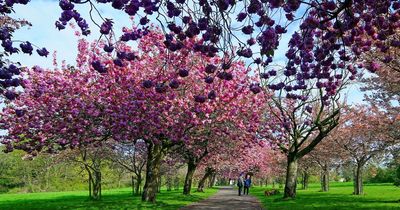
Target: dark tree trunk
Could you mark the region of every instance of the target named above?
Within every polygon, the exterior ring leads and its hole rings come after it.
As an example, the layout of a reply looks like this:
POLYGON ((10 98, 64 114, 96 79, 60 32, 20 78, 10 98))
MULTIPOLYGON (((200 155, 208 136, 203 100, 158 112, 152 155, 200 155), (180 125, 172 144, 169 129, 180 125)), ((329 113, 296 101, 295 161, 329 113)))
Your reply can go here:
POLYGON ((92 176, 90 171, 88 171, 89 175, 87 176, 89 176, 88 181, 88 185, 89 197, 91 200, 92 196, 92 176))
POLYGON ((203 176, 200 180, 198 184, 198 186, 197 191, 200 192, 204 192, 205 183, 207 179, 211 174, 212 176, 213 170, 209 168, 206 168, 205 174, 203 176))
POLYGON ((206 184, 208 188, 210 188, 212 184, 211 184, 213 176, 213 173, 211 173, 206 182, 208 184, 206 184))
POLYGON ((363 193, 363 182, 362 178, 363 170, 364 163, 360 162, 358 162, 357 165, 355 172, 354 181, 354 194, 357 195, 362 195, 363 193))
POLYGON ((296 196, 297 177, 298 163, 295 154, 291 153, 289 153, 288 156, 287 168, 286 175, 286 179, 284 193, 284 198, 295 198, 296 196))
POLYGON ((158 178, 160 174, 160 169, 161 161, 163 157, 162 145, 158 144, 149 143, 148 147, 148 151, 146 167, 146 178, 143 190, 142 197, 142 201, 156 202, 156 195, 158 188, 158 178))
POLYGON ((309 176, 308 172, 305 170, 304 172, 303 170, 302 179, 302 189, 305 190, 308 188, 309 176))
POLYGON ((193 176, 195 172, 197 166, 194 159, 190 158, 188 161, 187 168, 188 166, 187 171, 184 184, 183 194, 188 195, 190 194, 192 185, 193 176))
POLYGON ((157 187, 157 192, 160 193, 161 191, 162 183, 162 179, 161 175, 158 176, 157 187))
MULTIPOLYGON (((86 165, 85 164, 85 168, 88 173, 89 179, 88 178, 89 192, 89 198, 92 200, 100 200, 101 198, 101 173, 100 169, 95 166, 96 167, 95 170, 86 165)), ((95 159, 94 161, 96 161, 95 159)))
POLYGON ((265 178, 265 187, 269 186, 268 185, 268 178, 269 177, 265 178))
POLYGON ((136 186, 134 181, 134 177, 135 176, 131 175, 131 181, 132 191, 132 195, 135 195, 136 194, 135 190, 135 186, 136 186))
POLYGON ((209 188, 212 188, 214 186, 216 178, 216 173, 214 172, 213 171, 210 177, 211 177, 209 184, 209 188))
POLYGON ((101 172, 99 171, 95 171, 94 174, 94 179, 92 179, 93 183, 92 194, 92 199, 95 200, 100 200, 102 195, 101 186, 101 172))
POLYGON ((329 170, 327 165, 323 165, 321 173, 321 189, 324 193, 325 192, 329 191, 329 170))
POLYGON ((135 187, 135 195, 139 195, 140 193, 140 187, 142 183, 143 179, 140 173, 137 177, 137 179, 135 187))

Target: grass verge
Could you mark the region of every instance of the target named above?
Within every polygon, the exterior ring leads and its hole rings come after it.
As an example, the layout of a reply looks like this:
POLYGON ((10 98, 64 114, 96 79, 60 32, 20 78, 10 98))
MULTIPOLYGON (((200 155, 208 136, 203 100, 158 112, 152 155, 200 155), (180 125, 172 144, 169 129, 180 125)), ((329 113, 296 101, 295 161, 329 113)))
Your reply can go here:
POLYGON ((0 209, 9 210, 13 209, 34 210, 76 209, 141 209, 151 209, 174 210, 192 203, 206 198, 212 195, 219 190, 216 188, 206 189, 204 193, 193 192, 192 195, 183 195, 181 190, 177 191, 170 191, 162 190, 157 196, 157 203, 151 203, 141 202, 140 196, 132 196, 130 187, 121 189, 104 190, 101 202, 88 200, 88 193, 85 191, 57 192, 36 193, 16 194, 0 194, 0 209))
POLYGON ((353 195, 353 186, 351 182, 347 183, 330 183, 330 192, 321 192, 319 183, 311 184, 307 190, 297 190, 297 197, 293 200, 282 200, 283 193, 283 189, 279 189, 280 193, 281 194, 268 197, 264 196, 264 191, 272 188, 260 187, 252 187, 250 193, 258 198, 266 209, 270 210, 281 209, 299 210, 314 209, 334 210, 335 209, 372 209, 376 210, 385 209, 400 209, 400 188, 396 187, 392 184, 364 184, 364 195, 353 195))

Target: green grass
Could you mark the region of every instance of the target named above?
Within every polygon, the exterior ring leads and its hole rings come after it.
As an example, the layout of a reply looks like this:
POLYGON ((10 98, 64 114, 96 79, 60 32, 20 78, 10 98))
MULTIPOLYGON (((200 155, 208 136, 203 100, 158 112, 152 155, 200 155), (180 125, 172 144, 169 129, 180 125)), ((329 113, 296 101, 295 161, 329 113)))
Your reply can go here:
POLYGON ((201 193, 193 192, 192 195, 186 196, 182 194, 182 190, 176 191, 170 191, 162 190, 157 196, 157 200, 156 204, 141 202, 139 196, 133 197, 130 188, 124 188, 122 189, 104 190, 103 192, 101 201, 92 201, 88 200, 88 193, 85 191, 57 192, 36 193, 18 194, 0 194, 0 209, 8 210, 15 209, 32 210, 36 209, 40 210, 69 209, 157 209, 168 210, 177 209, 190 203, 204 199, 218 191, 216 188, 206 189, 206 193, 201 193))
POLYGON ((283 189, 279 189, 281 194, 265 198, 264 191, 271 188, 259 187, 254 187, 250 190, 250 194, 252 194, 259 198, 265 208, 269 210, 280 209, 288 209, 292 210, 299 209, 322 209, 326 210, 341 209, 369 209, 373 210, 386 209, 400 209, 400 188, 396 187, 392 184, 364 184, 364 195, 352 195, 353 190, 353 186, 351 182, 347 183, 330 183, 330 192, 320 192, 320 186, 318 183, 310 184, 309 189, 305 190, 297 190, 297 196, 295 200, 290 200, 282 201, 283 189))

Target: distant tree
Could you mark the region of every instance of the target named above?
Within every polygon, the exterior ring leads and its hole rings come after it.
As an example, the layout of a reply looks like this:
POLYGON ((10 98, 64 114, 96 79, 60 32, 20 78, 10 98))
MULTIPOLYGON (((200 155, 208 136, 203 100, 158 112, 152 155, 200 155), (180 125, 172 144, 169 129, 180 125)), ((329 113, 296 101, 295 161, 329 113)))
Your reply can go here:
POLYGON ((64 161, 70 161, 75 163, 79 165, 83 171, 85 171, 87 175, 88 190, 89 194, 89 198, 95 200, 100 200, 102 196, 102 186, 103 180, 102 171, 105 165, 108 158, 108 153, 106 152, 108 148, 101 143, 98 143, 94 145, 88 145, 84 147, 78 147, 72 150, 68 150, 64 151, 60 154, 64 161))
POLYGON ((299 161, 299 172, 301 179, 301 189, 306 190, 304 189, 308 189, 309 179, 311 175, 314 164, 313 160, 310 157, 310 155, 308 155, 306 156, 300 160, 299 161))
POLYGON ((336 138, 340 138, 341 133, 338 129, 334 129, 326 138, 326 139, 317 146, 309 155, 309 157, 314 164, 315 162, 320 169, 321 191, 329 191, 329 186, 331 169, 340 165, 340 164, 348 159, 345 153, 341 150, 333 150, 332 148, 337 147, 335 140, 336 138))
POLYGON ((368 161, 375 156, 388 150, 391 146, 395 144, 397 140, 393 138, 388 132, 391 127, 396 124, 395 120, 391 118, 381 117, 386 115, 383 111, 379 111, 377 108, 364 106, 358 106, 346 109, 346 111, 343 117, 341 127, 336 131, 338 134, 335 139, 338 150, 340 147, 351 159, 355 165, 354 174, 354 194, 358 195, 363 194, 363 168, 368 161))
POLYGON ((132 186, 134 195, 140 195, 140 187, 143 181, 143 172, 145 168, 146 163, 147 151, 146 145, 144 141, 139 140, 135 142, 110 142, 109 151, 110 152, 109 157, 110 160, 126 170, 127 171, 133 174, 132 181, 135 180, 132 186))

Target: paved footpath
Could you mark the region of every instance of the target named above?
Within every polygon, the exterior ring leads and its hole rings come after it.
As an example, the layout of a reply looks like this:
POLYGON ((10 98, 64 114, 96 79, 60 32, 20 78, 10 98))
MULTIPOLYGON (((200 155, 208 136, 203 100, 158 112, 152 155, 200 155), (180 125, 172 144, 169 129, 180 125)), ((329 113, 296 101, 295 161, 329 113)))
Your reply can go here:
POLYGON ((227 210, 263 210, 260 202, 253 196, 247 195, 238 196, 237 191, 231 187, 220 187, 220 190, 214 195, 206 199, 181 208, 181 210, 206 210, 210 209, 227 210))

